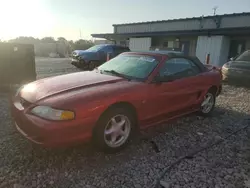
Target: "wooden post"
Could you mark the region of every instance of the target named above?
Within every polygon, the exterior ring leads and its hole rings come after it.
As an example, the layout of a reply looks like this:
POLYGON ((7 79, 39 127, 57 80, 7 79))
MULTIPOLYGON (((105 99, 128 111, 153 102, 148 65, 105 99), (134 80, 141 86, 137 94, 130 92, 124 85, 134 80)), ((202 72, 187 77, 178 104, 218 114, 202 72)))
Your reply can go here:
POLYGON ((109 61, 110 59, 110 53, 107 53, 107 56, 106 61, 109 61))
POLYGON ((210 55, 209 52, 206 56, 206 59, 205 62, 206 60, 205 64, 209 64, 210 62, 210 55))

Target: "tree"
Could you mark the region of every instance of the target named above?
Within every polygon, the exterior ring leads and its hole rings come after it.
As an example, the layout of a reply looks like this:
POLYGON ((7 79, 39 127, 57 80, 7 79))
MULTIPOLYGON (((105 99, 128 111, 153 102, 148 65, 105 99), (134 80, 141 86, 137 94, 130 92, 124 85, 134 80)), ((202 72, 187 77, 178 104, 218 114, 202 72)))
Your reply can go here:
POLYGON ((18 43, 31 44, 35 44, 40 42, 39 39, 35 39, 34 37, 27 37, 22 36, 18 37, 14 39, 9 40, 8 42, 13 43, 18 43))
MULTIPOLYGON (((63 43, 66 45, 66 50, 69 54, 70 53, 74 50, 85 50, 93 46, 94 45, 93 41, 89 40, 85 40, 81 39, 74 42, 73 40, 68 41, 63 37, 58 37, 56 41, 53 37, 45 37, 39 40, 39 39, 32 37, 27 37, 21 36, 14 39, 9 40, 8 42, 15 43, 32 44, 48 43, 52 43, 56 44, 56 48, 59 48, 60 44, 63 43)), ((58 51, 58 49, 55 50, 58 51)))
POLYGON ((57 41, 62 42, 66 42, 67 40, 63 37, 59 37, 58 36, 57 41))
POLYGON ((54 38, 52 37, 45 37, 41 39, 41 42, 44 43, 55 43, 56 42, 54 38))
POLYGON ((84 50, 89 48, 93 46, 95 44, 91 41, 89 40, 85 40, 81 39, 77 41, 76 41, 73 46, 73 49, 76 50, 84 50))

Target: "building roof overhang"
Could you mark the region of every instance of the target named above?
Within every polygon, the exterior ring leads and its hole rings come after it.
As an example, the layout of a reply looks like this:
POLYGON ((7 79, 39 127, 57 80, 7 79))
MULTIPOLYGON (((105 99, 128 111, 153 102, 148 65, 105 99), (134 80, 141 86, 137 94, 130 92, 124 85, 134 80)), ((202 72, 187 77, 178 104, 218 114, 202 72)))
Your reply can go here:
POLYGON ((233 28, 228 28, 210 29, 192 30, 170 31, 152 32, 132 33, 112 33, 94 34, 90 35, 95 38, 104 38, 110 40, 114 40, 127 38, 136 37, 144 37, 163 36, 177 36, 175 37, 182 36, 205 36, 220 35, 231 36, 242 35, 246 35, 246 34, 250 35, 250 27, 242 27, 238 28, 232 27, 233 28))

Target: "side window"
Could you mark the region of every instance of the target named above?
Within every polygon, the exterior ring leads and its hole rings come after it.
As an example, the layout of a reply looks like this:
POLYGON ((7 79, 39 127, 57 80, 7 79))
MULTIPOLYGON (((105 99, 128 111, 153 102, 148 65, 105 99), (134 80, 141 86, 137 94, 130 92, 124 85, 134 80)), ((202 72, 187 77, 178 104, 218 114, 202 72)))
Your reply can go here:
POLYGON ((190 60, 189 59, 181 58, 173 58, 171 59, 166 61, 164 65, 159 72, 159 76, 163 78, 166 78, 167 81, 169 79, 174 80, 179 79, 187 77, 194 76, 200 73, 200 70, 197 65, 190 60))
POLYGON ((113 49, 112 46, 106 46, 100 50, 103 51, 105 53, 113 53, 113 49))
POLYGON ((114 53, 117 55, 121 53, 120 51, 121 51, 120 47, 116 47, 118 46, 114 47, 114 53))

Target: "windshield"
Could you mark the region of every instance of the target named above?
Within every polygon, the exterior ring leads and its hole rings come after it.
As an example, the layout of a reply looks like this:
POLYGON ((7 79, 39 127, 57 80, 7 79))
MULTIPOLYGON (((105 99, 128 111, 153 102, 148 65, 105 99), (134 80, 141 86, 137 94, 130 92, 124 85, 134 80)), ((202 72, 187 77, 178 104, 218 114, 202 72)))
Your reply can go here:
POLYGON ((95 52, 99 50, 105 46, 102 45, 96 45, 92 47, 84 51, 92 52, 95 52))
POLYGON ((131 79, 144 80, 145 80, 158 64, 159 63, 155 58, 151 56, 139 55, 120 55, 116 57, 107 62, 97 68, 103 73, 112 74, 116 73, 115 75, 119 74, 131 79))
POLYGON ((236 61, 250 61, 250 51, 245 51, 245 52, 238 56, 235 60, 236 61))

